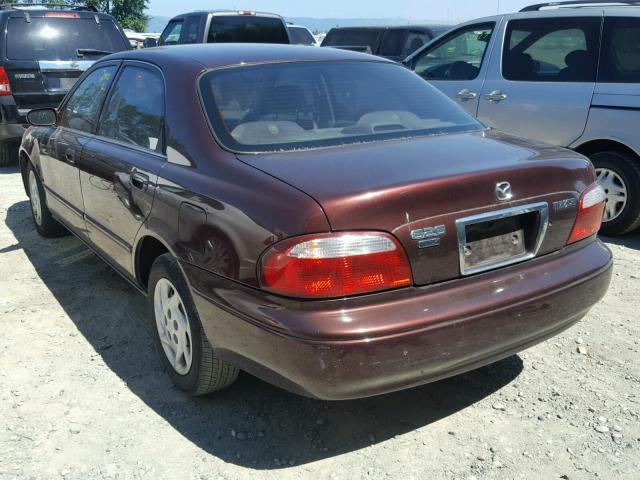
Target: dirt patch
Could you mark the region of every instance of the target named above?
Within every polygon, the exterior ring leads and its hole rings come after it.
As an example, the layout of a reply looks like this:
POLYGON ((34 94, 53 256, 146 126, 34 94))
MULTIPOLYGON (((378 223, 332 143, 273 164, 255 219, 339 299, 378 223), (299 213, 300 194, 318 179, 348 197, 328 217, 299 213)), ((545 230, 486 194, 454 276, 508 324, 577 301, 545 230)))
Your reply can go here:
POLYGON ((293 395, 244 374, 230 389, 204 398, 190 399, 174 388, 154 352, 144 298, 72 236, 50 241, 39 237, 32 226, 29 206, 16 169, 0 169, 0 479, 99 478, 197 479, 382 478, 422 479, 585 478, 638 478, 640 464, 640 233, 607 242, 615 256, 615 273, 610 291, 585 319, 565 333, 509 359, 457 377, 404 392, 369 399, 336 403, 317 401, 293 395))

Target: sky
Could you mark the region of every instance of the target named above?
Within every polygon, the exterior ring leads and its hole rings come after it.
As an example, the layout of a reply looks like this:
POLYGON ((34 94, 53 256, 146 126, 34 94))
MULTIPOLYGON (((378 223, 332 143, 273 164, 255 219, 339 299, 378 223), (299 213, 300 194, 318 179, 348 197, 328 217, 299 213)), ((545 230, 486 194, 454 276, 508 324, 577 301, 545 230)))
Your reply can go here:
POLYGON ((180 13, 201 9, 228 8, 234 10, 253 10, 277 13, 285 17, 344 18, 378 18, 399 17, 411 20, 436 20, 451 23, 494 14, 499 11, 501 13, 516 11, 527 5, 540 2, 540 0, 485 0, 479 1, 451 0, 294 0, 229 0, 225 3, 209 0, 149 0, 148 15, 171 17, 180 13))

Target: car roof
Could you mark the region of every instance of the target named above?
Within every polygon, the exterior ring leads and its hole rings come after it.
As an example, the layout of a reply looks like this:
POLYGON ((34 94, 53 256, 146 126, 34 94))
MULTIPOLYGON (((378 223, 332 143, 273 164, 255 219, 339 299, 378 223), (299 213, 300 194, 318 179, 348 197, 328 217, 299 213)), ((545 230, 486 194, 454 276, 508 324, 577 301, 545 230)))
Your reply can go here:
POLYGON ((105 60, 126 59, 150 62, 162 66, 167 66, 183 63, 188 59, 199 64, 208 69, 245 64, 298 62, 309 61, 338 61, 342 60, 392 62, 384 59, 366 54, 333 48, 320 48, 296 45, 274 44, 225 43, 221 44, 192 44, 186 45, 164 46, 140 50, 123 51, 104 57, 105 60))
POLYGON ((355 26, 335 27, 330 30, 368 30, 366 29, 375 30, 400 29, 441 29, 439 30, 451 28, 451 25, 437 24, 409 24, 407 25, 396 25, 374 26, 355 26))
POLYGON ((18 18, 35 17, 35 18, 44 16, 46 14, 59 13, 63 14, 68 13, 72 13, 79 16, 81 18, 96 18, 112 19, 113 17, 106 13, 86 9, 82 9, 81 7, 74 8, 70 6, 69 8, 62 8, 30 7, 28 3, 20 6, 9 6, 11 5, 0 6, 0 15, 10 16, 18 18))
POLYGON ((258 17, 279 18, 283 18, 279 14, 264 12, 252 11, 221 9, 213 9, 211 10, 198 10, 190 12, 183 13, 175 16, 170 19, 172 20, 176 20, 190 16, 196 16, 207 15, 211 14, 215 16, 246 16, 241 14, 244 12, 251 12, 251 15, 245 15, 251 17, 258 17))

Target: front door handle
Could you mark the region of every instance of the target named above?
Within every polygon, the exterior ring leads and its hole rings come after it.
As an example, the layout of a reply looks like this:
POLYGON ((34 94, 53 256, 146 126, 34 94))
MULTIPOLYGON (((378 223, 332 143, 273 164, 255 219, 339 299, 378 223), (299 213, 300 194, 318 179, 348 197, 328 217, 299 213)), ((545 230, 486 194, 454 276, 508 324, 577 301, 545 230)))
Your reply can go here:
POLYGON ((64 157, 65 156, 66 161, 71 164, 75 164, 75 152, 73 149, 69 148, 65 151, 64 157))
POLYGON ((495 90, 490 93, 483 96, 488 101, 497 103, 506 99, 507 95, 503 93, 499 90, 495 90))
POLYGON ((475 99, 477 97, 477 93, 473 92, 467 88, 465 88, 456 94, 456 98, 457 98, 462 101, 466 101, 475 99))
POLYGON ((137 172, 131 174, 131 185, 136 188, 140 190, 145 190, 149 183, 149 178, 147 175, 137 172))

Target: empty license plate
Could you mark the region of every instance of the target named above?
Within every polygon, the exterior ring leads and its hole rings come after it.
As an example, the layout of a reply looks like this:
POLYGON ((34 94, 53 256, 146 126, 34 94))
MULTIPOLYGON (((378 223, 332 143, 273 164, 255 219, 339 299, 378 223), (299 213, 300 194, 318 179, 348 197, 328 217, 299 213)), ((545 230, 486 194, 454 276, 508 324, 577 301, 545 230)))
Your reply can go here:
POLYGON ((464 251, 465 265, 467 269, 470 269, 490 264, 496 264, 522 256, 526 253, 524 234, 524 229, 514 231, 465 243, 464 251))

